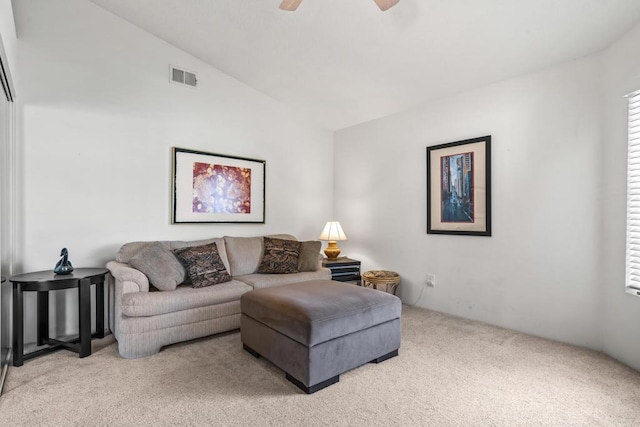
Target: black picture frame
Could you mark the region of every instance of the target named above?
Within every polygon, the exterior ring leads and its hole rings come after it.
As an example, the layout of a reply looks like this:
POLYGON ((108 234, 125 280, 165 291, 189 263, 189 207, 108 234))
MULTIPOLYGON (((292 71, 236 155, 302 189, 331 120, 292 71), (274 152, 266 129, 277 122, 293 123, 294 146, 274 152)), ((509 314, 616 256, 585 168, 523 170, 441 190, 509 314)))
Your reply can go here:
POLYGON ((491 135, 426 147, 427 209, 427 234, 438 234, 480 236, 491 236, 492 231, 491 212, 491 135))
POLYGON ((190 223, 265 223, 265 183, 266 161, 257 159, 225 155, 181 148, 172 147, 172 185, 171 224, 190 223))

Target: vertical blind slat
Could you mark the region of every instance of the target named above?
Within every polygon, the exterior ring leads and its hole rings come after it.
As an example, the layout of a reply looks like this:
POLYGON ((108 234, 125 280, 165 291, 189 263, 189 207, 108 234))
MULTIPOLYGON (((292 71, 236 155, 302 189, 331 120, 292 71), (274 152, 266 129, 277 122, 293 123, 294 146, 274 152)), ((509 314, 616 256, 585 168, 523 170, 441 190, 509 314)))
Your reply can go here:
POLYGON ((638 215, 638 188, 640 185, 640 163, 638 160, 638 153, 640 150, 640 91, 637 91, 629 96, 628 125, 628 146, 627 169, 627 220, 626 243, 626 267, 625 282, 627 289, 640 290, 640 258, 638 255, 638 241, 640 226, 640 215, 638 215))

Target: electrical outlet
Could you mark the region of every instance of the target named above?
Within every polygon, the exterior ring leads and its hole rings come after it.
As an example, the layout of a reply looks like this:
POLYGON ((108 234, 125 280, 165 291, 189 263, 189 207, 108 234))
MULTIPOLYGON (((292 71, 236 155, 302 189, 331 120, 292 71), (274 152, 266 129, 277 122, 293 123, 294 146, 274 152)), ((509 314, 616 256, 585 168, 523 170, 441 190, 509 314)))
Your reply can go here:
POLYGON ((433 274, 428 274, 426 277, 425 282, 424 282, 427 287, 435 287, 435 275, 433 274))

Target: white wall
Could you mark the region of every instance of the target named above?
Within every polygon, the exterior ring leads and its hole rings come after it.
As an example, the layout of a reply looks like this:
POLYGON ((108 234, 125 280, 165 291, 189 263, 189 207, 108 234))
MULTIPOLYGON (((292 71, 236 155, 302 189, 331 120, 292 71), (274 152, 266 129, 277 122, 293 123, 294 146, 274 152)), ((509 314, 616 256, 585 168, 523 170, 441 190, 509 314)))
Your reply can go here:
MULTIPOLYGON (((332 181, 326 177, 332 163, 332 133, 299 117, 296 112, 92 4, 77 0, 39 1, 21 0, 15 6, 19 56, 18 73, 22 159, 23 226, 20 251, 21 271, 52 269, 63 246, 69 249, 70 259, 76 267, 103 266, 125 242, 137 240, 194 239, 228 235, 256 235, 286 231, 304 239, 315 238, 332 213, 332 181), (170 225, 171 146, 266 160, 266 224, 220 224, 170 225), (169 63, 197 72, 199 81, 195 90, 168 83, 169 63)), ((58 333, 75 328, 75 299, 67 295, 66 322, 58 322, 58 333)))
POLYGON ((13 9, 11 0, 0 0, 0 35, 2 35, 5 52, 7 56, 11 67, 13 67, 15 63, 15 52, 16 32, 13 15, 13 9))
POLYGON ((625 242, 626 194, 627 113, 628 103, 624 95, 640 89, 640 24, 624 37, 612 45, 603 55, 604 76, 603 83, 604 135, 601 154, 603 159, 603 204, 602 238, 603 271, 601 284, 605 310, 604 312, 603 343, 605 352, 640 370, 640 335, 637 330, 640 323, 640 298, 623 293, 625 282, 625 242))
POLYGON ((363 269, 387 269, 399 272, 403 279, 398 292, 405 303, 414 304, 420 296, 427 273, 436 274, 436 288, 425 289, 418 305, 432 309, 578 345, 601 348, 597 313, 601 311, 599 274, 601 206, 600 195, 601 187, 600 63, 597 56, 563 65, 549 70, 496 84, 431 103, 418 109, 337 132, 335 139, 335 212, 350 240, 340 244, 344 254, 363 259, 363 269), (492 155, 493 237, 475 237, 426 234, 426 147, 486 135, 492 135, 492 155))

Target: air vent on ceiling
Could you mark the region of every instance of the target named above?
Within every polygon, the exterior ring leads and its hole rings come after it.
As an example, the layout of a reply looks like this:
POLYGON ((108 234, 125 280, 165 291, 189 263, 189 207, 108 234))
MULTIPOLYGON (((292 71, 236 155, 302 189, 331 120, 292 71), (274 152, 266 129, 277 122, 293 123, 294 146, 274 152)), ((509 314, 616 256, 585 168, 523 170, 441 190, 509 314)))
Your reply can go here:
POLYGON ((197 77, 195 73, 178 68, 170 65, 170 82, 189 86, 194 87, 197 85, 197 77))

